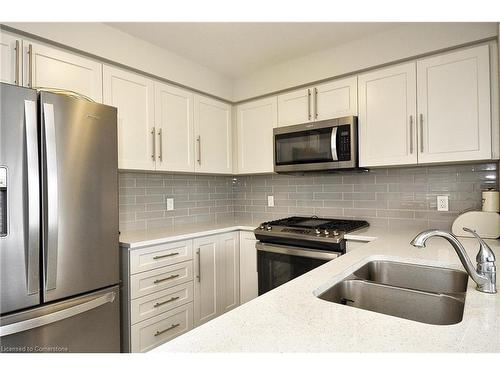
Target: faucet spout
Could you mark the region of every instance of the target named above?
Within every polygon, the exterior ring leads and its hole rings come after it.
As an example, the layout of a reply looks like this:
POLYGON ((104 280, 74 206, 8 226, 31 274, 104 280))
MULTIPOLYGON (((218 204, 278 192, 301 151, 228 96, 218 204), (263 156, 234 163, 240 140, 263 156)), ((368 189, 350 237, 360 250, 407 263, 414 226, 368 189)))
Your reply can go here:
POLYGON ((430 229, 420 233, 409 243, 413 246, 420 248, 424 248, 427 240, 433 237, 440 237, 446 239, 454 249, 467 272, 477 285, 477 290, 488 293, 496 293, 496 275, 495 258, 493 252, 483 240, 474 231, 470 230, 480 241, 480 250, 477 257, 477 270, 474 266, 467 254, 465 249, 458 239, 452 233, 442 230, 430 229))

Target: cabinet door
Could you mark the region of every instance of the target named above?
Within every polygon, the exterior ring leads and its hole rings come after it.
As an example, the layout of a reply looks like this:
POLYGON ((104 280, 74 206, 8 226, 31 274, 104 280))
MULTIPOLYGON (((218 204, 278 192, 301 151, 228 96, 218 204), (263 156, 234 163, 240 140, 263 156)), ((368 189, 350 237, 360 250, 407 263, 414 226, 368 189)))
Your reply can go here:
POLYGON ((194 323, 196 327, 214 318, 218 315, 218 297, 217 293, 218 285, 217 274, 219 270, 217 264, 218 236, 211 236, 207 237, 195 239, 193 245, 195 252, 195 276, 194 299, 195 303, 194 312, 194 323))
POLYGON ((257 262, 257 251, 255 246, 256 242, 255 235, 251 232, 241 231, 240 234, 240 300, 241 304, 245 303, 258 296, 258 285, 257 262))
POLYGON ((481 46, 420 60, 417 64, 418 89, 417 93, 419 120, 419 163, 491 159, 490 79, 489 52, 488 44, 481 46))
POLYGON ((219 268, 218 276, 219 278, 219 287, 218 289, 219 299, 218 313, 222 314, 240 305, 240 279, 239 236, 237 232, 231 232, 219 235, 219 248, 217 252, 219 268))
POLYGON ((311 100, 312 91, 311 88, 306 88, 279 95, 278 96, 278 126, 285 126, 305 123, 313 119, 312 114, 313 110, 311 100))
POLYGON ((238 173, 266 173, 273 172, 274 168, 273 159, 273 129, 277 124, 277 97, 272 97, 240 105, 237 108, 238 169, 238 173))
POLYGON ((329 82, 319 85, 314 88, 314 116, 315 120, 323 120, 346 116, 356 116, 358 111, 357 94, 357 77, 355 76, 329 82))
POLYGON ((103 84, 104 103, 118 108, 118 168, 123 169, 154 170, 156 155, 155 145, 156 135, 154 129, 154 88, 153 81, 140 75, 110 66, 104 66, 103 75, 104 86, 103 84))
POLYGON ((371 72, 358 76, 359 108, 359 118, 358 125, 360 166, 364 167, 412 164, 417 164, 416 123, 416 82, 415 63, 412 62, 371 72))
POLYGON ((22 40, 12 35, 0 32, 0 82, 19 85, 22 85, 22 40))
POLYGON ((156 169, 164 171, 187 172, 194 172, 194 135, 193 112, 193 93, 161 83, 155 81, 155 120, 158 144, 157 143, 158 152, 156 164, 156 169))
POLYGON ((194 118, 196 144, 196 156, 195 171, 205 173, 232 173, 232 143, 231 106, 225 103, 206 97, 195 95, 194 118))
POLYGON ((40 88, 51 88, 69 90, 82 94, 92 99, 97 102, 102 102, 102 64, 91 59, 87 58, 55 48, 24 40, 23 44, 24 52, 24 85, 29 87, 40 88))

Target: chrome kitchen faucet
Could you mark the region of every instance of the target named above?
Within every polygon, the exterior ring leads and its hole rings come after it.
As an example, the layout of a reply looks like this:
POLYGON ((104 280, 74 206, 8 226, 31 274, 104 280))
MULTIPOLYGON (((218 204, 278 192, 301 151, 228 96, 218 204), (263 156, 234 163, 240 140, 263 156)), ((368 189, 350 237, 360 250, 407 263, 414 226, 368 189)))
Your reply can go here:
POLYGON ((489 293, 496 293, 496 275, 495 256, 492 250, 480 236, 474 230, 464 227, 463 230, 473 234, 479 242, 480 247, 476 258, 477 264, 477 268, 475 269, 463 246, 457 238, 451 233, 446 231, 433 229, 424 231, 418 234, 409 244, 419 248, 424 248, 427 240, 432 237, 441 237, 447 240, 453 247, 467 272, 477 285, 476 289, 482 292, 489 293))

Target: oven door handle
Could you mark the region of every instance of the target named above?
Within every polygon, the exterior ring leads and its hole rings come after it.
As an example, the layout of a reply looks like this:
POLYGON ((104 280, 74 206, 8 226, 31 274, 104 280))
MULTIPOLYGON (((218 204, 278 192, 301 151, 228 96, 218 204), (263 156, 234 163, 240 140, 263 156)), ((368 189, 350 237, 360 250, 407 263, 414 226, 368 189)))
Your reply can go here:
POLYGON ((314 249, 306 250, 299 248, 289 246, 279 245, 273 245, 260 242, 256 242, 256 250, 260 251, 287 255, 324 260, 331 260, 337 258, 342 254, 335 252, 327 252, 314 249))

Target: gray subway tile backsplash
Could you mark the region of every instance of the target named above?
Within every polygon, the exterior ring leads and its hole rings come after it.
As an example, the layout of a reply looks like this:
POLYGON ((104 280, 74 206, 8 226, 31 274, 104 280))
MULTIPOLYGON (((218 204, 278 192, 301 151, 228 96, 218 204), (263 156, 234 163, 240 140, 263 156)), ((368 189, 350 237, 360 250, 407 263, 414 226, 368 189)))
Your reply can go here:
POLYGON ((314 215, 331 217, 365 219, 373 226, 389 228, 424 228, 433 227, 449 229, 454 219, 460 212, 471 209, 481 209, 481 191, 487 188, 498 188, 498 163, 487 163, 373 169, 367 172, 320 173, 303 175, 289 175, 217 176, 209 175, 120 172, 120 226, 121 230, 134 229, 150 229, 196 223, 211 223, 232 221, 256 223, 292 215, 314 215), (450 212, 440 212, 436 210, 436 195, 449 195, 450 212), (174 198, 174 211, 166 211, 166 198, 174 198), (276 207, 267 207, 267 195, 274 195, 276 207))

